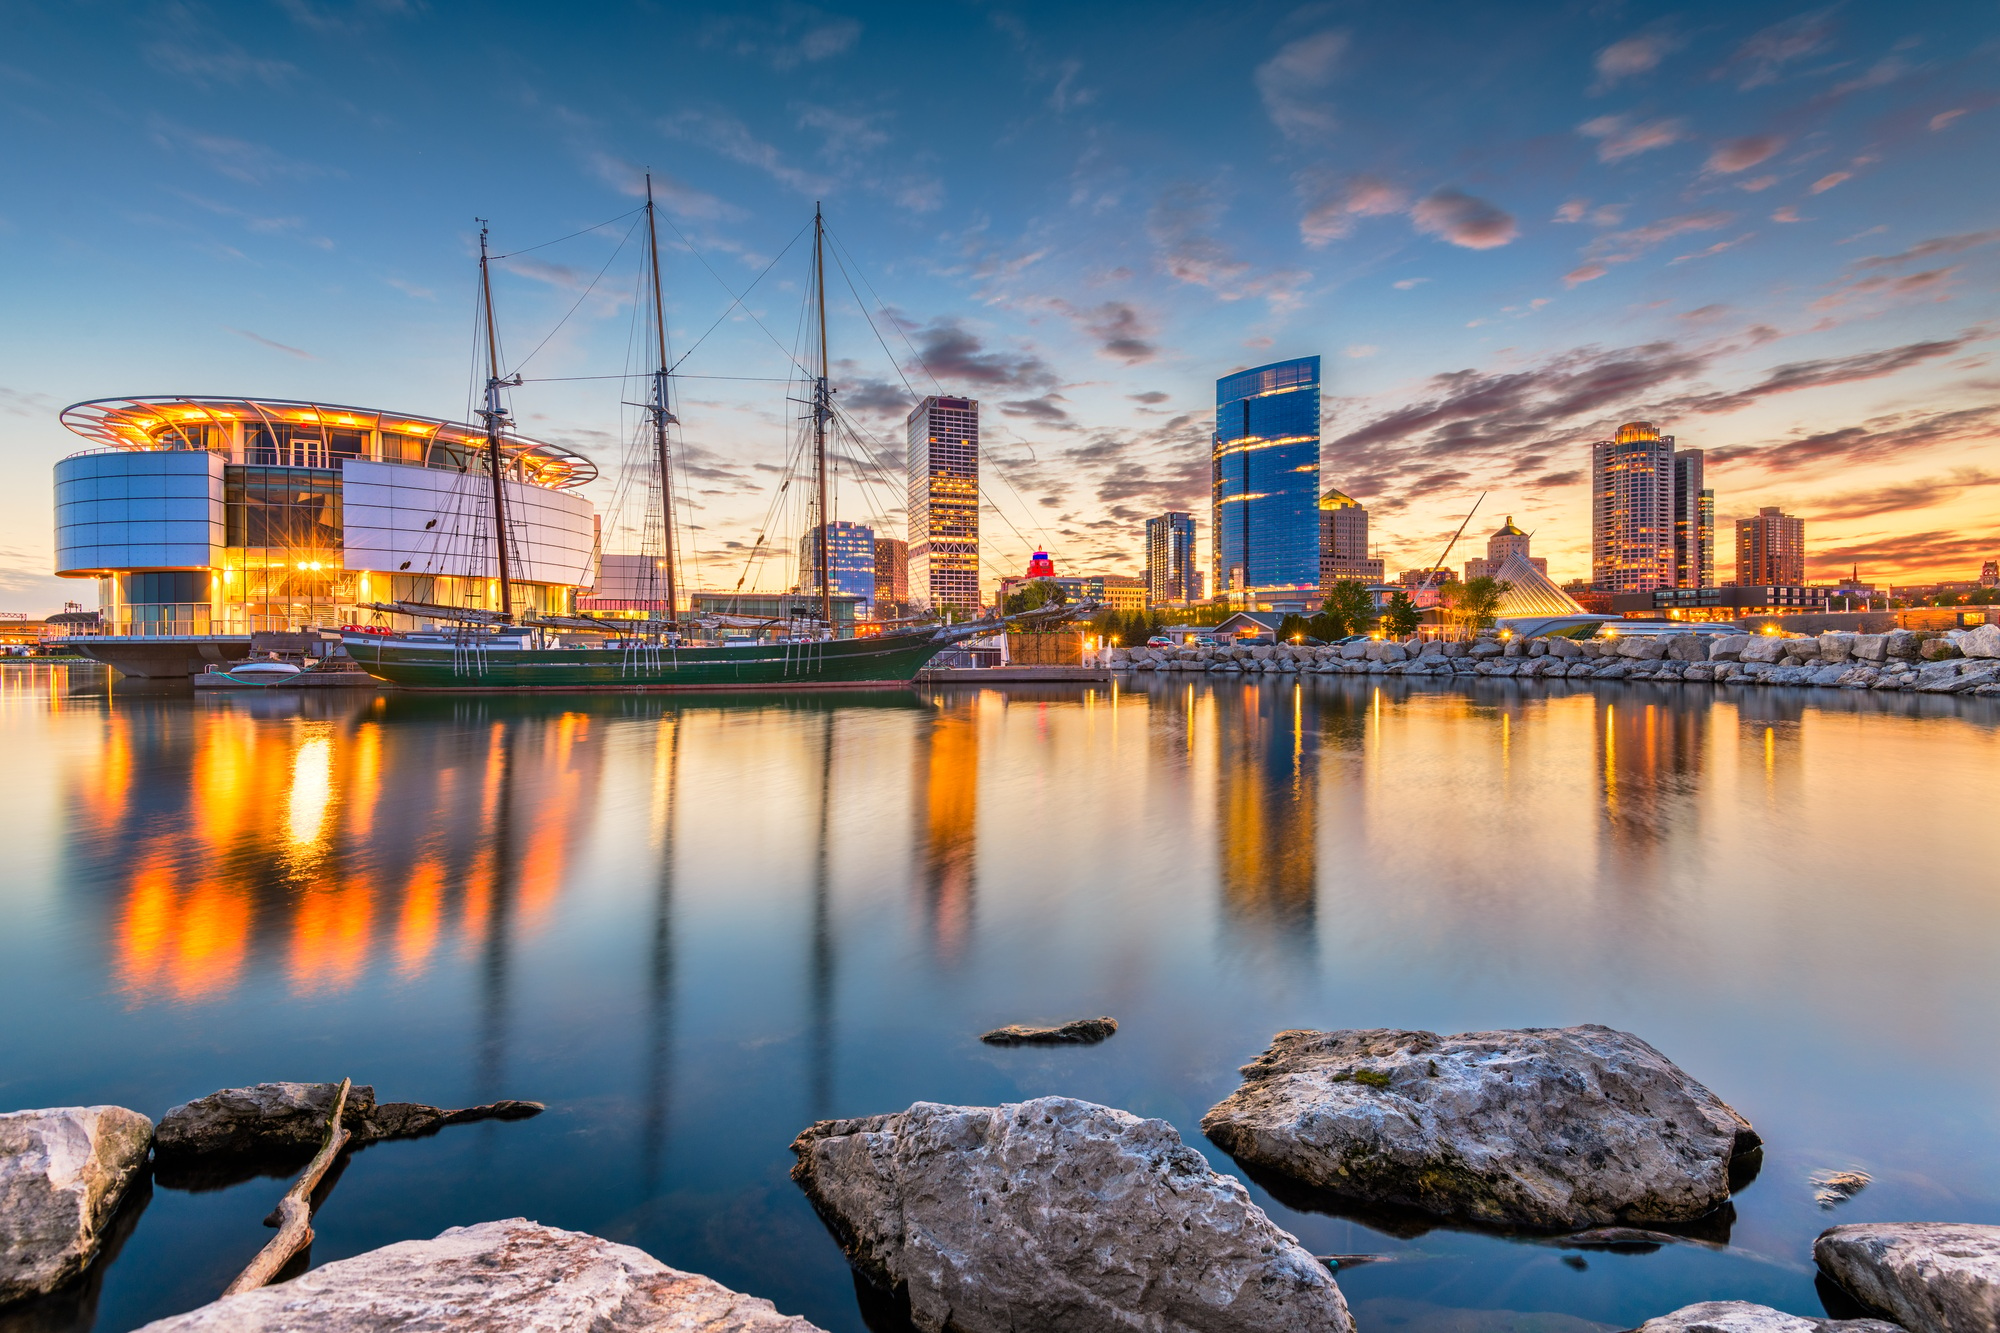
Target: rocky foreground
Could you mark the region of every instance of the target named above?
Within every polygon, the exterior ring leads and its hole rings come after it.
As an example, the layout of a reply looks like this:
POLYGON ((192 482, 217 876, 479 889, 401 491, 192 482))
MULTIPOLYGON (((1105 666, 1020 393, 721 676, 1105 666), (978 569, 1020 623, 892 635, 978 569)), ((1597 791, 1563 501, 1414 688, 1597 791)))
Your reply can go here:
POLYGON ((1465 677, 1680 681, 1721 684, 1778 685, 2000 697, 2000 625, 1934 635, 1900 630, 1882 634, 1828 633, 1815 636, 1678 634, 1669 636, 1574 640, 1565 638, 1500 639, 1490 636, 1467 642, 1387 640, 1322 647, 1285 645, 1109 649, 1104 660, 1116 670, 1139 672, 1202 672, 1216 675, 1311 674, 1417 676, 1443 680, 1465 677))
POLYGON ((154 1128, 148 1117, 117 1106, 93 1106, 24 1111, 0 1115, 0 1304, 53 1292, 82 1273, 97 1256, 107 1227, 125 1194, 145 1168, 154 1128))
POLYGON ((1642 1039, 1598 1024, 1566 1028, 1481 1032, 1442 1037, 1430 1032, 1393 1030, 1293 1031, 1279 1033, 1262 1056, 1241 1068, 1244 1086, 1209 1111, 1201 1125, 1212 1141, 1245 1164, 1360 1203, 1413 1209, 1453 1220, 1554 1230, 1692 1221, 1728 1201, 1732 1165, 1761 1143, 1746 1120, 1642 1039))
POLYGON ((1876 1224, 1839 1225, 1821 1234, 1814 1244, 1814 1257, 1821 1270, 1860 1303, 1898 1322, 1912 1333, 2000 1333, 2000 1226, 1934 1223, 1876 1224))
POLYGON ((794 1141, 794 1175, 859 1273, 881 1291, 907 1302, 910 1319, 923 1333, 1009 1333, 1030 1328, 1074 1333, 1223 1333, 1352 1333, 1344 1298, 1327 1269, 1255 1206, 1240 1181, 1215 1173, 1167 1122, 1060 1096, 994 1107, 960 1107, 918 1102, 905 1112, 814 1124, 794 1141))

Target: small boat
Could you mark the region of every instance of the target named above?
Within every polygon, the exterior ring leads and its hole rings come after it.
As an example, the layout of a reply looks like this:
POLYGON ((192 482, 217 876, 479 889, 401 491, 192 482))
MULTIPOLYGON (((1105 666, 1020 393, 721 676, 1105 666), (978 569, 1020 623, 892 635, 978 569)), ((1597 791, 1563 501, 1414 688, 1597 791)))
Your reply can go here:
POLYGON ((224 677, 236 684, 266 686, 288 683, 304 673, 304 668, 297 664, 275 659, 255 659, 220 668, 211 667, 208 675, 224 677))

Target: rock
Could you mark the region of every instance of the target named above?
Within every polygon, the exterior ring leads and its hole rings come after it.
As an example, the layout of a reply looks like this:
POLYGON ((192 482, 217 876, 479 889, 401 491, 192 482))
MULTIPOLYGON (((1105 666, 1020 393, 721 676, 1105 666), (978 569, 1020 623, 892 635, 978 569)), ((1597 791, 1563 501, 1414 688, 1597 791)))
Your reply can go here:
POLYGON ((1497 640, 1489 638, 1480 638, 1471 643, 1468 648, 1468 655, 1475 658, 1495 657, 1501 655, 1503 650, 1502 646, 1497 640))
POLYGON ((1692 634, 1675 634, 1665 639, 1668 659, 1681 662, 1699 662, 1707 660, 1706 650, 1700 639, 1692 634))
POLYGON ((1963 655, 1969 658, 2000 658, 2000 624, 1989 623, 1981 626, 1951 632, 1948 636, 1963 655))
POLYGON ((1918 654, 1920 641, 1917 634, 1912 631, 1898 629, 1884 634, 1884 652, 1886 657, 1893 659, 1914 660, 1918 654))
POLYGON ((1742 651, 1752 643, 1755 636, 1744 634, 1720 635, 1709 643, 1709 661, 1735 661, 1740 659, 1742 651))
POLYGON ((1828 631, 1819 634, 1820 653, 1822 661, 1830 664, 1849 661, 1853 655, 1853 647, 1856 636, 1853 632, 1828 631))
POLYGON ((1215 1173, 1168 1123, 1061 1096, 996 1107, 956 1107, 920 1102, 901 1113, 814 1124, 791 1145, 798 1159, 792 1172, 863 1278, 908 1304, 910 1319, 923 1333, 1006 1333, 1023 1329, 1060 1329, 1076 1333, 1193 1333, 1198 1330, 1352 1332, 1346 1305, 1328 1270, 1253 1204, 1240 1181, 1215 1173))
POLYGON ((80 1275, 97 1256, 105 1231, 126 1192, 144 1168, 153 1135, 153 1122, 139 1113, 115 1105, 18 1111, 0 1116, 0 1305, 51 1292, 80 1275))
POLYGON ((1692 662, 1685 667, 1683 675, 1684 680, 1706 682, 1716 679, 1716 665, 1705 662, 1692 662))
POLYGON ((1509 658, 1519 658, 1526 655, 1526 649, 1519 639, 1510 637, 1503 645, 1502 656, 1509 658))
POLYGON ((983 1033, 979 1039, 983 1042, 996 1045, 1047 1044, 1096 1044, 1117 1032, 1118 1024, 1114 1018, 1104 1017, 1073 1020, 1055 1026, 1010 1025, 983 1033))
POLYGON ((1886 656, 1887 635, 1857 633, 1854 638, 1851 650, 1856 661, 1878 663, 1884 661, 1886 656))
POLYGON ((1695 1304, 1648 1320, 1631 1333, 1902 1333, 1895 1324, 1873 1319, 1840 1320, 1815 1318, 1784 1313, 1771 1307, 1738 1301, 1716 1301, 1695 1304))
POLYGON ((1861 1304, 1897 1321, 1912 1333, 1991 1333, 2000 1328, 2000 1226, 1940 1223, 1868 1223, 1837 1226, 1820 1234, 1812 1251, 1820 1269, 1861 1304))
POLYGON ((1596 668, 1592 674, 1595 679, 1619 679, 1625 677, 1628 673, 1629 668, 1627 663, 1615 661, 1607 665, 1596 668))
POLYGON ((1829 1209, 1852 1198, 1873 1181, 1868 1173, 1860 1171, 1829 1171, 1823 1170, 1812 1173, 1808 1180, 1815 1186, 1815 1200, 1824 1209, 1829 1209))
POLYGON ((1823 665, 1811 670, 1808 679, 1810 684, 1815 686, 1830 687, 1839 685, 1852 668, 1843 663, 1823 665))
POLYGON ((1482 1032, 1446 1037, 1418 1030, 1283 1031, 1261 1057, 1241 1069, 1246 1084, 1203 1117, 1204 1131, 1240 1161, 1362 1203, 1405 1207, 1473 1222, 1554 1229, 1691 1220, 1727 1201, 1731 1162, 1761 1143, 1744 1119, 1641 1039, 1598 1024, 1568 1028, 1482 1032))
POLYGON ((504 1333, 582 1329, 597 1333, 648 1333, 683 1330, 705 1333, 820 1333, 801 1317, 780 1315, 770 1302, 730 1290, 703 1276, 673 1269, 635 1248, 517 1218, 448 1229, 433 1239, 401 1242, 318 1267, 286 1282, 222 1299, 188 1313, 146 1324, 141 1333, 370 1333, 416 1329, 429 1333, 504 1333))
POLYGON ((1785 654, 1786 640, 1778 635, 1752 635, 1747 637, 1748 641, 1740 650, 1739 659, 1744 662, 1775 663, 1785 654))
POLYGON ((1963 656, 1957 645, 1944 638, 1923 640, 1919 648, 1919 657, 1927 662, 1955 659, 1963 656))

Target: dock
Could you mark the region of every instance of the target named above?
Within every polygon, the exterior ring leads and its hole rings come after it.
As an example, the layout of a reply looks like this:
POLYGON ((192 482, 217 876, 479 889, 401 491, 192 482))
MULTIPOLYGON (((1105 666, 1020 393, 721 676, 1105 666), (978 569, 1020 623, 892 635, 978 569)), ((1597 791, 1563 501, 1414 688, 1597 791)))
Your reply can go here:
POLYGON ((1109 667, 1083 666, 1044 666, 1011 665, 991 667, 927 668, 919 673, 918 680, 926 684, 967 684, 971 685, 1076 682, 1109 682, 1113 674, 1109 667))

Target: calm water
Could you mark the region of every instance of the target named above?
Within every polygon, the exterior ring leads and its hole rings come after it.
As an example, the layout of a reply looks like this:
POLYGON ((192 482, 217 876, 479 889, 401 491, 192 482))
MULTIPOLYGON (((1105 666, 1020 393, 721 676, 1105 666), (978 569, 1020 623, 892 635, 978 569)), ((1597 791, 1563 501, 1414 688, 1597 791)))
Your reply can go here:
MULTIPOLYGON (((465 1127, 356 1154, 318 1218, 315 1264, 467 1222, 520 1215, 625 1241, 843 1332, 864 1327, 844 1261, 786 1175, 792 1135, 815 1118, 1064 1092, 1168 1119, 1227 1172, 1197 1122, 1276 1029, 1400 1025, 1440 1031, 1600 1021, 1641 1033, 1746 1114, 1768 1140, 1766 1162, 1711 1245, 1612 1255, 1450 1230, 1398 1235, 1255 1196, 1314 1251, 1397 1255, 1339 1278, 1364 1328, 1556 1332, 1637 1322, 1695 1299, 1746 1298, 1819 1314, 1808 1242, 1834 1219, 2000 1220, 2000 868, 2000 711, 1988 702, 1629 685, 1444 688, 1334 680, 748 699, 201 696, 114 690, 96 669, 0 668, 0 1106, 118 1103, 152 1114, 225 1085, 352 1076, 390 1098, 459 1106, 507 1096, 548 1102, 539 1120, 465 1127), (1104 1047, 1056 1052, 986 1049, 974 1036, 995 1023, 1103 1013, 1125 1025, 1104 1047), (1877 1183, 1833 1214, 1815 1207, 1808 1173, 1860 1167, 1877 1183)), ((263 1179, 205 1194, 155 1188, 99 1288, 1 1328, 125 1328, 210 1300, 269 1235, 259 1224, 284 1184, 263 1179)))

